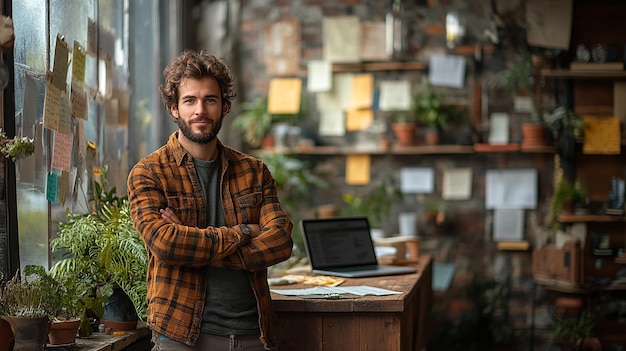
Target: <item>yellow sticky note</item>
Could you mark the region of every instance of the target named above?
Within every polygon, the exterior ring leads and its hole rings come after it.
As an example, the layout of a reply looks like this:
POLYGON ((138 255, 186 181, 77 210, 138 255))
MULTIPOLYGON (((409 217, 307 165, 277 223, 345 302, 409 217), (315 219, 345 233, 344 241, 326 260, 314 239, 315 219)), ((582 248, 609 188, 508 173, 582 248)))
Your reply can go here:
POLYGON ((275 78, 270 81, 268 96, 268 112, 274 114, 295 114, 299 112, 300 107, 300 103, 302 83, 301 79, 297 78, 275 78))
POLYGON ((86 54, 84 48, 76 41, 74 41, 72 64, 72 82, 81 85, 84 83, 85 76, 86 58, 86 54))
POLYGON ((369 155, 349 155, 346 159, 346 184, 351 185, 367 185, 370 181, 371 159, 369 155))
POLYGON ((352 85, 351 107, 356 109, 371 108, 373 101, 373 90, 374 80, 372 74, 358 74, 353 76, 352 85))
POLYGON ((615 117, 583 116, 584 124, 584 133, 583 154, 620 154, 621 150, 621 141, 620 120, 615 117))
POLYGON ((372 123, 373 119, 373 111, 369 109, 362 109, 360 110, 350 110, 346 112, 346 130, 351 131, 361 131, 365 129, 372 123))

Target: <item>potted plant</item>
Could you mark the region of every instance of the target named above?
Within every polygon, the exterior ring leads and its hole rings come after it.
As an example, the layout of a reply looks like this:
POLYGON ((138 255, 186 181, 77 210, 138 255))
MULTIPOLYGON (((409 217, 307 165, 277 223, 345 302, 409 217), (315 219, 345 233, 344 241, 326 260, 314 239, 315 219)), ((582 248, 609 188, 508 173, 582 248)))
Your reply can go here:
POLYGON ((58 302, 58 310, 52 317, 52 321, 48 335, 50 344, 55 345, 69 344, 75 342, 76 335, 87 336, 91 334, 91 327, 89 320, 88 311, 96 311, 96 314, 102 315, 104 311, 103 305, 106 301, 106 297, 96 297, 91 295, 91 286, 89 282, 80 279, 76 276, 70 276, 66 275, 57 277, 58 287, 55 294, 58 302))
POLYGON ((427 204, 424 213, 424 221, 427 227, 429 232, 434 235, 441 235, 445 233, 451 224, 451 216, 445 202, 441 201, 430 200, 427 204))
MULTIPOLYGON (((127 198, 115 195, 115 187, 106 192, 103 186, 96 182, 93 213, 76 213, 66 209, 66 220, 59 224, 59 231, 51 241, 52 252, 64 252, 63 257, 52 266, 51 274, 59 279, 75 277, 87 285, 92 297, 97 300, 85 300, 86 308, 95 307, 98 298, 107 299, 104 314, 98 314, 98 309, 92 310, 106 326, 107 321, 117 321, 128 322, 123 328, 133 329, 138 319, 144 319, 147 307, 146 296, 147 253, 143 242, 134 227, 130 215, 130 208, 127 198), (128 306, 114 308, 113 302, 119 298, 120 302, 133 302, 128 306), (122 311, 125 315, 111 315, 115 311, 122 311)), ((105 171, 103 179, 107 179, 105 171)), ((106 180, 102 183, 106 187, 106 180)))
POLYGON ((563 346, 563 350, 568 350, 575 351, 584 349, 597 351, 601 350, 601 345, 599 340, 593 336, 595 326, 595 322, 592 317, 588 312, 584 311, 579 316, 571 317, 556 316, 552 333, 552 343, 560 344, 563 346))
POLYGON ((444 93, 428 87, 417 90, 413 95, 412 100, 412 110, 419 124, 425 127, 424 131, 425 141, 426 145, 435 145, 440 143, 440 133, 448 127, 450 123, 460 120, 462 115, 451 106, 444 104, 444 93))
POLYGON ((570 136, 572 141, 582 137, 584 129, 584 121, 582 116, 563 106, 559 106, 550 112, 546 113, 543 118, 544 120, 551 130, 553 139, 560 143, 566 142, 570 136))
POLYGON ((58 296, 56 292, 59 287, 58 283, 47 274, 42 266, 26 266, 22 277, 19 271, 7 282, 2 286, 0 299, 4 315, 3 319, 9 322, 15 339, 15 350, 43 350, 45 346, 50 316, 56 314, 58 307, 58 296))
POLYGON ((559 223, 558 218, 558 214, 573 214, 575 208, 583 207, 587 200, 587 191, 583 184, 578 180, 573 182, 564 177, 562 177, 558 182, 554 188, 553 194, 550 201, 551 206, 552 226, 553 230, 557 228, 559 223))
POLYGON ((270 131, 273 123, 273 117, 267 110, 267 99, 258 98, 252 102, 244 102, 242 105, 242 111, 233 121, 233 128, 242 133, 242 139, 252 147, 257 147, 261 146, 269 147, 273 147, 273 139, 271 139, 270 131), (263 139, 268 137, 262 145, 263 139))
POLYGON ((241 133, 244 141, 253 148, 259 147, 266 148, 272 148, 275 144, 274 136, 272 134, 272 129, 276 124, 293 122, 297 120, 299 116, 298 114, 273 114, 268 111, 268 103, 267 98, 258 98, 251 102, 246 102, 242 104, 242 111, 233 121, 233 128, 241 133))
POLYGON ((410 111, 397 110, 399 111, 392 111, 390 116, 392 122, 391 126, 397 142, 400 146, 411 146, 417 144, 417 116, 410 111))

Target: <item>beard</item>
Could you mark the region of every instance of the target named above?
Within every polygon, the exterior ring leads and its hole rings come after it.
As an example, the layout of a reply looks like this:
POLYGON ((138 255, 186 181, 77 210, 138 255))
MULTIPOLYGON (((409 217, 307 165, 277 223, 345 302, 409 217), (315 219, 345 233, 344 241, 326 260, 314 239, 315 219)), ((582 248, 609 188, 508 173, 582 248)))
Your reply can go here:
POLYGON ((186 124, 180 117, 176 119, 176 123, 184 136, 189 140, 196 143, 201 144, 207 144, 216 138, 222 126, 224 116, 221 116, 212 129, 207 131, 205 128, 196 134, 193 133, 189 124, 194 121, 193 120, 186 124))

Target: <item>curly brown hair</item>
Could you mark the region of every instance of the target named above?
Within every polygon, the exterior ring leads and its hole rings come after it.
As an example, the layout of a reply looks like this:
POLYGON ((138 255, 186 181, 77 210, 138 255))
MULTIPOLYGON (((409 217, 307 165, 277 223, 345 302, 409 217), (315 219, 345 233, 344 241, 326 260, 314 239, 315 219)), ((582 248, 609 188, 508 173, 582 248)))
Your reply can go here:
POLYGON ((228 65, 224 59, 219 59, 203 50, 199 51, 185 50, 180 55, 167 65, 163 72, 164 84, 160 86, 161 97, 166 110, 169 112, 171 106, 177 106, 179 97, 178 94, 180 85, 183 80, 189 78, 199 79, 205 77, 212 77, 216 79, 221 90, 222 98, 223 103, 227 105, 226 114, 231 110, 232 102, 236 97, 236 93, 234 89, 234 79, 231 71, 228 65))

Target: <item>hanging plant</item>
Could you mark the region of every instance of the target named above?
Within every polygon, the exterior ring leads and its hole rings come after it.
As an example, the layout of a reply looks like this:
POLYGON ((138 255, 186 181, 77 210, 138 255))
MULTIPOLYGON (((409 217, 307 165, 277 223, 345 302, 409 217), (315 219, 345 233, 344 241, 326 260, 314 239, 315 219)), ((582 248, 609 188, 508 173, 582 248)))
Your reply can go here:
POLYGON ((4 155, 6 158, 10 158, 14 163, 17 159, 27 157, 33 154, 35 150, 34 139, 26 137, 17 137, 11 138, 7 137, 4 131, 0 131, 0 154, 4 155))

